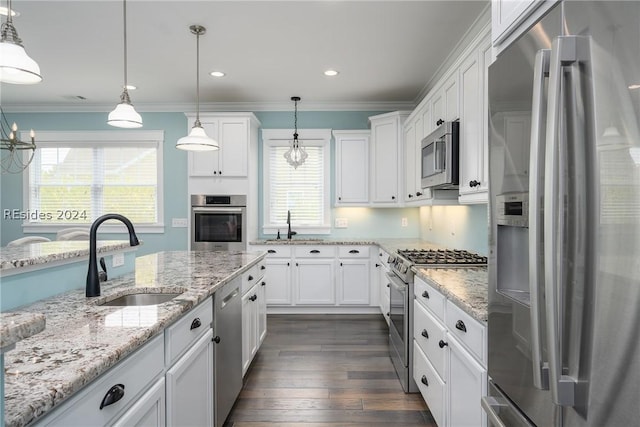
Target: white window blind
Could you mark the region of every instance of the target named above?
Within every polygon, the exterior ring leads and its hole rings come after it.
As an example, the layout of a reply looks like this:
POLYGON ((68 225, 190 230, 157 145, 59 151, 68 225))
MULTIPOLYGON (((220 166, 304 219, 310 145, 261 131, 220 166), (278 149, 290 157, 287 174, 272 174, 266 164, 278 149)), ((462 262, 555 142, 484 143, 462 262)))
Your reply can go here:
POLYGON ((25 220, 25 225, 49 225, 90 224, 98 217, 107 213, 118 213, 127 217, 136 225, 159 225, 162 221, 162 205, 161 142, 162 132, 116 132, 45 132, 38 142, 38 147, 31 165, 25 185, 26 207, 31 214, 25 220))

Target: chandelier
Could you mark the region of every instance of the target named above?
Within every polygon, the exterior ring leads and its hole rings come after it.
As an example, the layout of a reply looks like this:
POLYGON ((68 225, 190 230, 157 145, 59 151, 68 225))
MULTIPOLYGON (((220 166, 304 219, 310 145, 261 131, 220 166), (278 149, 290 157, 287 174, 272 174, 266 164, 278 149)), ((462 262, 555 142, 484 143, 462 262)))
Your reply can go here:
POLYGON ((285 152, 284 156, 288 163, 290 165, 297 169, 297 167, 303 164, 308 156, 308 155, 304 149, 300 144, 298 137, 297 126, 297 104, 302 98, 295 96, 290 98, 294 103, 294 128, 293 139, 291 142, 289 149, 285 152))
POLYGON ((18 135, 18 128, 15 122, 10 126, 3 111, 0 109, 0 120, 1 136, 0 141, 1 161, 0 165, 2 174, 11 173, 20 173, 30 164, 34 156, 36 147, 35 140, 35 134, 32 128, 30 132, 30 142, 21 141, 18 135))

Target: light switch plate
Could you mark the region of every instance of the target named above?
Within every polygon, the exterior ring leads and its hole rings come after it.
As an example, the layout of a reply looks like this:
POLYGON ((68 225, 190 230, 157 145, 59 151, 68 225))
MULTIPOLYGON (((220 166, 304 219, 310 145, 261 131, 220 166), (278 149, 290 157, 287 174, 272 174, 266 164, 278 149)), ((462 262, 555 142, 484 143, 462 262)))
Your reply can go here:
POLYGON ((402 217, 401 222, 401 226, 403 227, 407 227, 408 225, 408 218, 404 217, 402 217))
POLYGON ((336 218, 335 221, 335 228, 347 228, 348 226, 348 219, 346 218, 336 218))
POLYGON ((177 228, 185 228, 189 225, 187 223, 187 218, 172 218, 172 227, 177 228))
POLYGON ((112 267, 118 267, 124 265, 124 253, 117 253, 119 254, 114 254, 112 258, 112 267))

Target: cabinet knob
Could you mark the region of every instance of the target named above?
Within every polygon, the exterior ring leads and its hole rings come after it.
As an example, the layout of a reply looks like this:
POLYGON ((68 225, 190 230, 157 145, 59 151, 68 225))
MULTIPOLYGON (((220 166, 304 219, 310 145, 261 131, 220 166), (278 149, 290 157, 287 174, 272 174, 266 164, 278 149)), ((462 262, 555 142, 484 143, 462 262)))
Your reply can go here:
POLYGON ((448 346, 448 343, 442 340, 440 340, 438 344, 440 348, 445 348, 443 347, 448 346))
POLYGON ((423 297, 427 299, 429 299, 430 298, 429 293, 425 290, 424 292, 423 290, 422 297, 423 297))
POLYGON ((215 174, 213 175, 217 175, 217 171, 212 172, 215 174))
POLYGON ((341 268, 343 265, 343 263, 341 261, 340 264, 341 268))
POLYGON ((262 265, 260 269, 263 270, 267 269, 266 268, 266 266, 262 265))
POLYGON ((397 198, 394 196, 392 196, 391 199, 394 200, 397 198))
POLYGON ((262 281, 261 284, 261 286, 266 286, 266 282, 264 281, 262 281))
POLYGON ((425 386, 429 386, 428 381, 425 375, 424 374, 421 378, 421 384, 422 382, 425 386))
POLYGON ((256 301, 257 299, 257 295, 253 294, 255 295, 253 295, 248 299, 251 301, 256 301))
POLYGON ((429 337, 428 333, 426 329, 423 329, 423 332, 422 330, 421 334, 423 337, 428 339, 429 337))
POLYGON ((192 322, 190 328, 190 330, 196 329, 200 327, 201 325, 201 321, 199 318, 195 318, 192 322))
POLYGON ((375 267, 380 267, 381 265, 377 263, 376 262, 375 267))
POLYGON ((219 171, 220 176, 222 173, 222 171, 219 171))
POLYGON ((116 384, 110 388, 103 398, 99 408, 101 411, 105 407, 115 403, 122 399, 124 397, 124 393, 125 386, 122 384, 116 384))
POLYGON ((455 328, 463 332, 467 332, 466 326, 462 320, 458 320, 455 325, 455 328))
POLYGON ((387 312, 386 315, 388 317, 390 317, 390 312, 387 312))
POLYGON ((480 186, 481 183, 480 182, 476 180, 473 180, 469 182, 469 186, 472 188, 479 186, 480 186))
POLYGON ((437 119, 436 125, 439 126, 443 124, 444 122, 444 120, 443 119, 439 119, 438 121, 437 119))
POLYGON ((388 282, 386 286, 388 288, 390 288, 390 284, 388 282))
POLYGON ((413 195, 412 194, 408 194, 408 198, 413 198, 413 195))
POLYGON ((254 279, 252 275, 249 275, 248 277, 248 281, 252 281, 254 279))
POLYGON ((213 338, 212 341, 216 343, 216 344, 220 343, 221 339, 219 336, 217 336, 213 338))
POLYGON ((424 194, 421 192, 416 192, 416 196, 420 197, 421 196, 424 194))
POLYGON ((287 266, 290 266, 290 262, 287 262, 287 266))
POLYGON ((338 199, 340 202, 342 198, 340 197, 338 197, 338 199))

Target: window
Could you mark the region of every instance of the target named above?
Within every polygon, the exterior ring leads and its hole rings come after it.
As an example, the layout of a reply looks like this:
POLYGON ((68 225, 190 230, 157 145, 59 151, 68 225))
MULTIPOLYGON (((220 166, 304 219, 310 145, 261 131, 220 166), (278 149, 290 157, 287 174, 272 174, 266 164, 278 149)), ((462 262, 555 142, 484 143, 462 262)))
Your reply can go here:
POLYGON ((304 164, 295 169, 287 163, 284 154, 289 147, 293 130, 262 130, 263 142, 263 196, 263 216, 264 220, 263 233, 268 234, 276 234, 278 230, 286 235, 287 211, 291 212, 292 230, 307 234, 326 234, 330 233, 329 176, 331 130, 299 130, 301 143, 309 155, 304 164))
MULTIPOLYGON (((94 132, 39 132, 36 151, 33 160, 24 176, 24 203, 26 216, 23 225, 25 232, 52 232, 71 225, 89 225, 98 217, 107 213, 119 213, 130 219, 138 231, 151 232, 163 232, 162 144, 164 136, 162 131, 98 131, 94 132)), ((105 229, 112 231, 124 230, 123 225, 104 225, 105 229)))

